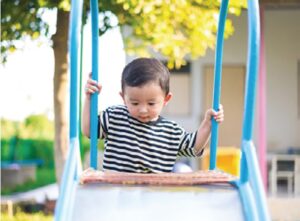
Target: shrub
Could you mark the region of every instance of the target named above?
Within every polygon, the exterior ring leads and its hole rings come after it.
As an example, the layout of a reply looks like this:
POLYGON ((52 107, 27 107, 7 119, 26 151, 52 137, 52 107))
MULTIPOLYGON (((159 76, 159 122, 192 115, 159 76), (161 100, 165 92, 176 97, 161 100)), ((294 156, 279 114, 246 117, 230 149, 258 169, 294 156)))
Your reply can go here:
POLYGON ((6 139, 2 139, 1 142, 1 161, 9 161, 24 160, 41 159, 43 162, 43 167, 52 168, 54 168, 54 154, 53 141, 49 140, 43 140, 25 139, 13 138, 8 140, 6 139))

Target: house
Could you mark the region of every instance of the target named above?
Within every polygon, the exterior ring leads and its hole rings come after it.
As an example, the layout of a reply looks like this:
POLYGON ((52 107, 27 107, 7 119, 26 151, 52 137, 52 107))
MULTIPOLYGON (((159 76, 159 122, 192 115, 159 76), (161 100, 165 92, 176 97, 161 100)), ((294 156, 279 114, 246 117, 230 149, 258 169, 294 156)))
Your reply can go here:
MULTIPOLYGON (((264 35, 266 79, 265 89, 266 97, 266 143, 268 152, 286 152, 289 147, 298 148, 300 151, 300 1, 293 0, 289 1, 269 0, 260 0, 262 15, 262 31, 264 35)), ((232 19, 235 30, 234 35, 224 41, 221 102, 225 110, 225 121, 221 126, 219 132, 219 146, 229 146, 240 147, 241 141, 243 110, 248 47, 247 36, 248 32, 247 17, 247 12, 245 9, 239 17, 233 16, 228 16, 232 19)), ((172 100, 168 105, 163 115, 178 122, 189 131, 193 131, 197 129, 205 113, 205 110, 212 105, 214 62, 215 54, 213 50, 208 50, 205 56, 189 62, 187 66, 171 74, 171 90, 174 96, 172 100)), ((255 128, 254 142, 257 146, 258 139, 257 128, 255 124, 255 128)), ((197 161, 194 167, 199 167, 197 161)), ((256 113, 256 122, 258 122, 258 118, 256 113)))

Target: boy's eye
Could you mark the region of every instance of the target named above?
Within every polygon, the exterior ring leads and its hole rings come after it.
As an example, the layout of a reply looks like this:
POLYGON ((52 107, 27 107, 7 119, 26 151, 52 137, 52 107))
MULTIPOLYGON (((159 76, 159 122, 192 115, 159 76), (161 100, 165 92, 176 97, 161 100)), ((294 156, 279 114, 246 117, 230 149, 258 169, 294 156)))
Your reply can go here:
POLYGON ((135 106, 139 105, 138 104, 137 102, 132 102, 131 104, 135 106))
POLYGON ((151 106, 155 105, 155 103, 153 102, 149 103, 147 103, 151 106))

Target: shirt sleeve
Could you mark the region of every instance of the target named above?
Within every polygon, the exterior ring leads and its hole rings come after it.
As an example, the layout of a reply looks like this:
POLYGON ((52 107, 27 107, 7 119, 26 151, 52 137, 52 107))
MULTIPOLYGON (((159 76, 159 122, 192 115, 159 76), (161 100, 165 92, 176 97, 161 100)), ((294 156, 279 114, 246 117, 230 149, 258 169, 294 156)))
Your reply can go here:
POLYGON ((190 133, 184 132, 183 136, 182 137, 181 141, 179 145, 179 151, 178 156, 193 157, 198 157, 202 155, 204 150, 204 149, 199 153, 197 154, 195 150, 195 146, 197 134, 197 130, 196 132, 190 133))
POLYGON ((106 137, 108 133, 109 125, 109 113, 110 113, 109 109, 107 109, 103 111, 99 114, 98 119, 98 138, 102 139, 106 137))

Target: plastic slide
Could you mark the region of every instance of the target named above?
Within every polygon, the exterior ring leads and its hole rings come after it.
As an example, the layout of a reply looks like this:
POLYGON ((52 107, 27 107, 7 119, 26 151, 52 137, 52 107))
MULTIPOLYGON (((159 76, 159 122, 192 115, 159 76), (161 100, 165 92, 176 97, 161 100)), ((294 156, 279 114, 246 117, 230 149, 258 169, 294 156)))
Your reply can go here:
MULTIPOLYGON (((56 205, 55 216, 55 221, 90 221, 94 220, 101 221, 146 221, 150 220, 154 221, 170 220, 174 221, 193 220, 229 220, 266 221, 270 220, 266 202, 266 198, 258 165, 255 147, 252 141, 252 136, 257 76, 260 35, 258 0, 248 0, 248 56, 243 133, 241 149, 240 176, 233 180, 221 183, 208 182, 204 184, 190 185, 165 185, 161 186, 144 185, 97 183, 80 184, 80 177, 82 173, 79 149, 79 88, 78 90, 80 35, 83 0, 72 0, 69 38, 70 70, 70 140, 69 153, 63 174, 59 197, 56 205)), ((220 92, 224 29, 228 6, 228 0, 222 0, 221 5, 217 38, 213 108, 218 109, 220 97, 220 92)), ((98 80, 98 0, 91 0, 92 34, 92 78, 98 80)), ((97 170, 97 125, 93 124, 97 115, 97 97, 93 95, 91 103, 91 167, 97 170)), ((210 171, 217 171, 216 162, 218 131, 218 124, 213 122, 210 152, 210 171)))

